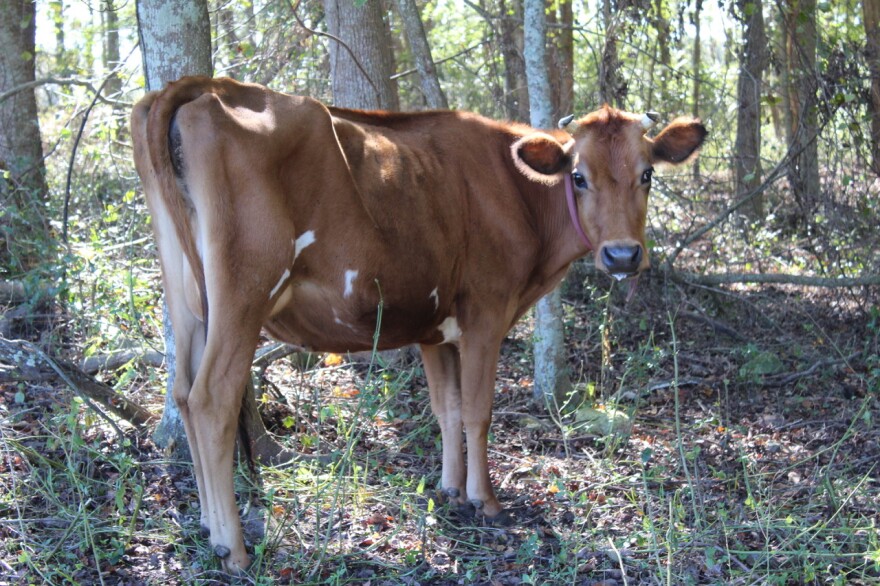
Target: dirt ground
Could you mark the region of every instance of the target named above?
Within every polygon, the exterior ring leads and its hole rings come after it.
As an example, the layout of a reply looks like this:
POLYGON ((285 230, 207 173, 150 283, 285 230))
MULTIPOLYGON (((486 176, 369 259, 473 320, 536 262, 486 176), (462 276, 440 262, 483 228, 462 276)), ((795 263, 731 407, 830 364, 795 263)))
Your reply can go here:
MULTIPOLYGON (((868 291, 736 286, 722 290, 674 284, 657 272, 643 278, 636 297, 626 304, 624 288, 575 272, 565 295, 569 359, 577 400, 550 412, 532 400, 530 324, 524 320, 505 341, 500 362, 490 452, 493 481, 514 522, 498 528, 442 502, 434 491, 440 473, 439 434, 430 414, 424 376, 412 352, 376 362, 334 356, 304 371, 290 357, 276 362, 262 376, 266 425, 297 451, 334 454, 334 465, 307 463, 283 469, 262 468, 256 478, 240 465, 237 486, 256 560, 252 575, 237 582, 264 584, 587 584, 872 584, 880 580, 878 445, 878 345, 880 318, 868 291)), ((171 461, 142 433, 120 422, 121 437, 59 382, 27 386, 4 384, 0 390, 0 495, 0 584, 184 584, 228 582, 197 530, 198 502, 189 466, 171 461)), ((130 397, 159 412, 161 371, 143 372, 130 397)))

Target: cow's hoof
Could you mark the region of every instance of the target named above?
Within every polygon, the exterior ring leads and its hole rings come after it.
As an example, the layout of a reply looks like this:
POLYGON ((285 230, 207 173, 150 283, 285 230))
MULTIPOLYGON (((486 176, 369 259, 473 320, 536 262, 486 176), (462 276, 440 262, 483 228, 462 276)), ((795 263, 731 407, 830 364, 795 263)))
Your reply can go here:
POLYGON ((213 552, 216 556, 222 560, 226 560, 231 554, 230 548, 219 544, 213 547, 213 552))
POLYGON ((250 564, 250 560, 246 555, 237 562, 233 558, 235 557, 230 555, 222 560, 223 571, 230 576, 237 577, 243 577, 248 575, 247 569, 250 564))
POLYGON ((506 528, 511 527, 516 524, 516 519, 514 517, 508 510, 502 509, 498 514, 491 516, 485 515, 484 519, 488 526, 499 528, 506 528))
POLYGON ((447 499, 454 500, 459 498, 461 493, 458 488, 444 488, 441 492, 447 499))

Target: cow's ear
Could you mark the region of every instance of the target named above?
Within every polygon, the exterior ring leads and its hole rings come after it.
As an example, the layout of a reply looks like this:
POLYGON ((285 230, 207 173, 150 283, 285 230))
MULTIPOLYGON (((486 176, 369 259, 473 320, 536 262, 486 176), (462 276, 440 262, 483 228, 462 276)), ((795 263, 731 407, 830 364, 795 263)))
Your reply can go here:
POLYGON ((652 155, 655 162, 660 163, 678 164, 687 161, 701 146, 708 132, 699 119, 681 117, 674 120, 653 139, 652 155))
POLYGON ((518 139, 511 147, 512 156, 517 169, 527 177, 535 181, 550 185, 556 183, 560 178, 560 174, 571 166, 571 153, 574 143, 573 139, 564 145, 550 135, 543 133, 534 133, 518 139))

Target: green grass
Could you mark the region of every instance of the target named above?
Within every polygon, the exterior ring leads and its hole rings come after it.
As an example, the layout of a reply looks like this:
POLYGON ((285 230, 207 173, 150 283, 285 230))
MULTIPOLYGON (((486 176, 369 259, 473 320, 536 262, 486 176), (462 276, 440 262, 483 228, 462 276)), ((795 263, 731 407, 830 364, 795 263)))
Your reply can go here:
MULTIPOLYGON (((416 363, 350 363, 301 371, 287 358, 269 367, 265 378, 283 392, 284 409, 273 424, 293 450, 309 449, 335 455, 330 465, 306 461, 284 468, 262 468, 256 480, 240 464, 235 485, 245 515, 254 563, 243 584, 595 584, 875 584, 880 578, 880 486, 877 455, 878 379, 870 361, 781 388, 764 387, 760 376, 744 367, 766 343, 751 348, 713 340, 700 351, 727 360, 696 376, 693 357, 700 333, 661 306, 632 317, 616 314, 606 299, 577 309, 576 316, 595 312, 605 326, 586 357, 597 366, 583 370, 577 389, 593 389, 599 409, 625 411, 634 424, 628 433, 597 437, 584 433, 577 415, 588 402, 583 394, 545 415, 528 404, 529 355, 517 341, 529 336, 527 324, 514 330, 501 364, 490 455, 494 485, 518 522, 511 528, 486 527, 443 504, 434 491, 440 468, 438 432, 430 412, 423 374, 416 363)), ((187 464, 169 461, 145 438, 126 426, 123 439, 61 387, 0 388, 0 573, 9 584, 209 584, 226 582, 206 540, 198 535, 198 500, 187 464)), ((834 336, 819 325, 817 332, 842 354, 834 336)), ((871 345, 875 329, 859 331, 871 345)))

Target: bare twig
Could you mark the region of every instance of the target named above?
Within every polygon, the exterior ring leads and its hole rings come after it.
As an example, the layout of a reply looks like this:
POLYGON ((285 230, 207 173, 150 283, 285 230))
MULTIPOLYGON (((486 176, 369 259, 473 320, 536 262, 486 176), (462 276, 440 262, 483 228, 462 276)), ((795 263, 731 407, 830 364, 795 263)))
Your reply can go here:
POLYGON ((90 80, 86 80, 74 78, 65 78, 47 77, 21 84, 1 94, 0 95, 0 103, 24 91, 45 85, 72 85, 86 87, 89 91, 98 95, 98 99, 103 103, 118 108, 127 108, 131 106, 131 103, 107 99, 100 94, 100 90, 96 88, 90 80))
POLYGON ((678 315, 692 320, 701 322, 706 324, 713 328, 716 332, 724 334, 731 338, 740 342, 744 342, 747 338, 729 326, 700 313, 693 312, 679 311, 678 315))
POLYGON ((303 29, 312 34, 328 38, 336 42, 346 50, 352 59, 354 63, 364 76, 374 91, 377 103, 381 103, 381 93, 356 56, 351 48, 342 40, 333 34, 313 29, 307 26, 298 14, 298 10, 301 0, 296 0, 295 4, 290 0, 287 1, 297 22, 303 29))
POLYGON ((68 386, 72 390, 77 393, 86 404, 89 407, 109 424, 116 431, 121 445, 124 438, 124 434, 115 421, 111 418, 92 402, 90 398, 63 369, 38 348, 31 346, 34 352, 41 356, 44 362, 48 364, 68 386))
MULTIPOLYGON (((73 145, 67 172, 63 209, 62 240, 63 244, 68 248, 68 227, 69 213, 70 191, 74 162, 76 157, 78 146, 85 128, 90 113, 101 96, 103 90, 106 85, 118 72, 121 68, 121 65, 109 73, 95 92, 95 96, 89 106, 84 112, 80 127, 73 145)), ((136 42, 123 62, 126 61, 131 54, 140 45, 136 42)))
POLYGON ((802 371, 765 377, 762 382, 763 386, 776 387, 781 387, 813 374, 819 369, 840 364, 845 364, 857 358, 862 353, 856 352, 848 356, 832 359, 820 360, 816 362, 808 368, 802 371))
MULTIPOLYGON (((490 42, 489 40, 484 40, 470 46, 455 54, 433 62, 434 66, 439 65, 455 59, 472 51, 490 42)), ((390 77, 391 80, 395 80, 415 73, 419 70, 416 68, 412 68, 395 74, 390 77)))
POLYGON ((665 267, 672 270, 672 266, 685 247, 694 242, 726 220, 732 214, 759 196, 778 180, 784 176, 790 163, 806 149, 808 145, 816 141, 830 121, 829 117, 829 121, 824 123, 809 140, 802 144, 796 150, 792 144, 786 153, 760 185, 750 192, 746 194, 718 215, 715 219, 698 229, 692 234, 678 243, 675 249, 665 260, 665 267))

